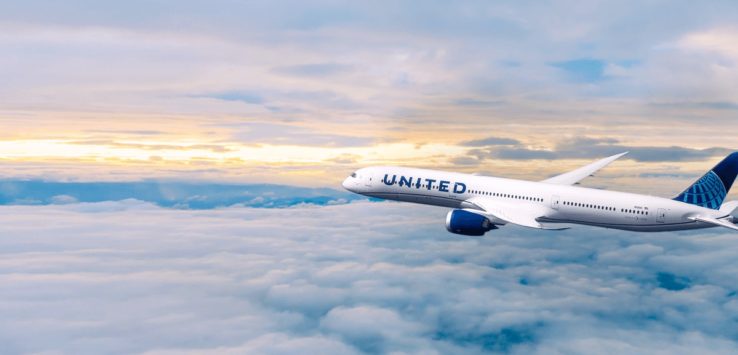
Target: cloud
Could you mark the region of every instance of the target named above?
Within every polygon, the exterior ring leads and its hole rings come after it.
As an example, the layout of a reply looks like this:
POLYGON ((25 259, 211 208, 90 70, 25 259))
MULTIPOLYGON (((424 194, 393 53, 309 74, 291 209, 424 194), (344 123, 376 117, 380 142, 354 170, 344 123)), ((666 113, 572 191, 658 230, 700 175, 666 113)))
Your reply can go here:
POLYGON ((545 150, 537 150, 522 148, 505 148, 501 149, 497 149, 492 152, 493 157, 502 159, 521 160, 542 159, 546 159, 550 160, 555 159, 558 155, 554 152, 549 151, 545 150))
POLYGON ((323 133, 314 129, 286 124, 260 123, 256 122, 246 124, 238 125, 238 129, 234 134, 234 139, 242 143, 255 144, 291 145, 345 147, 367 146, 375 142, 375 138, 327 133, 323 133))
POLYGON ((717 155, 726 155, 732 152, 732 149, 722 148, 714 148, 696 149, 692 148, 675 146, 665 147, 631 146, 620 144, 616 139, 605 139, 577 138, 559 143, 556 148, 561 157, 578 158, 592 158, 598 156, 604 156, 617 154, 625 151, 629 151, 628 158, 638 161, 693 161, 704 160, 717 155))
POLYGON ((520 144, 520 141, 511 138, 491 137, 486 138, 473 140, 461 142, 460 145, 464 146, 475 147, 479 147, 497 145, 516 145, 520 144))
POLYGON ((718 147, 699 149, 677 146, 660 147, 648 146, 639 146, 623 144, 617 139, 609 138, 594 138, 582 137, 559 141, 552 150, 530 149, 523 146, 509 147, 496 147, 485 149, 477 149, 470 151, 470 154, 479 158, 491 158, 517 160, 525 160, 544 159, 548 160, 561 159, 596 159, 624 152, 630 152, 623 158, 643 162, 703 161, 716 156, 726 155, 738 149, 723 148, 718 147))
POLYGON ((475 166, 481 162, 481 160, 475 157, 463 156, 461 157, 457 157, 450 159, 450 163, 456 166, 475 166))
POLYGON ((125 148, 145 150, 155 151, 172 150, 176 151, 180 150, 204 150, 219 153, 229 152, 233 150, 223 145, 209 144, 180 145, 162 144, 153 143, 151 144, 127 143, 109 140, 89 140, 85 141, 72 141, 67 143, 70 144, 86 145, 99 146, 105 146, 117 148, 125 148))
POLYGON ((316 64, 306 64, 273 68, 273 71, 283 74, 298 76, 317 77, 322 78, 337 74, 346 73, 350 71, 352 67, 336 63, 318 63, 316 64))
POLYGON ((393 203, 358 203, 338 206, 267 209, 170 210, 135 201, 88 204, 0 207, 0 244, 3 291, 0 295, 0 339, 5 353, 59 352, 68 353, 247 353, 280 354, 295 352, 353 354, 367 353, 478 354, 492 352, 529 353, 735 353, 738 349, 738 333, 733 325, 738 310, 737 245, 733 233, 717 230, 649 235, 582 227, 560 232, 543 232, 507 226, 478 239, 447 234, 443 226, 445 209, 393 203))
POLYGON ((416 347, 417 338, 428 332, 424 325, 404 320, 395 310, 371 306, 343 307, 339 306, 332 309, 323 317, 319 326, 327 332, 338 335, 347 342, 368 353, 382 353, 391 344, 412 352, 419 352, 416 347))
POLYGON ((68 204, 75 203, 79 202, 75 197, 67 195, 56 195, 51 198, 51 204, 68 204))
POLYGON ((228 101, 238 101, 243 102, 249 104, 262 104, 265 100, 257 94, 235 91, 229 91, 227 92, 216 93, 203 96, 228 101))

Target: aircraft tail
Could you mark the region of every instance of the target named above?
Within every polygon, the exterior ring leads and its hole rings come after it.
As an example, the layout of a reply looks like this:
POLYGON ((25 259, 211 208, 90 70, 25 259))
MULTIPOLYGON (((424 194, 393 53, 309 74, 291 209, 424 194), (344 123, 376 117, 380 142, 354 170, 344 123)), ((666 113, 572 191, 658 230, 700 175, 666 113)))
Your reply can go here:
POLYGON ((674 200, 717 210, 720 208, 735 180, 738 173, 738 151, 729 155, 692 185, 675 198, 674 200))

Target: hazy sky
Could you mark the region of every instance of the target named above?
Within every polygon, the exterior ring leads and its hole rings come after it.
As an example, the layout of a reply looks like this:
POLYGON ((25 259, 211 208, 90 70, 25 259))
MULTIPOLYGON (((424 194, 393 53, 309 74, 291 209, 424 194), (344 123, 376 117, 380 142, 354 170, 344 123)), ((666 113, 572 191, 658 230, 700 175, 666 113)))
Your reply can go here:
POLYGON ((667 194, 676 192, 730 150, 738 148, 734 127, 738 120, 738 8, 733 1, 576 2, 402 1, 343 2, 339 1, 132 1, 1 1, 0 11, 0 176, 60 180, 136 180, 147 178, 279 183, 332 187, 356 167, 374 164, 399 164, 539 179, 605 155, 630 150, 630 160, 618 163, 596 184, 611 186, 616 181, 626 189, 667 194), (663 184, 663 175, 678 181, 663 184))
POLYGON ((527 354, 733 354, 738 353, 738 241, 735 233, 722 229, 677 233, 641 234, 584 227, 549 233, 507 226, 476 239, 448 234, 443 226, 446 209, 364 199, 340 190, 340 181, 359 166, 397 164, 539 180, 609 155, 631 151, 584 185, 671 196, 679 192, 738 146, 738 3, 734 1, 380 1, 0 0, 0 354, 141 354, 480 354, 492 352, 527 354))

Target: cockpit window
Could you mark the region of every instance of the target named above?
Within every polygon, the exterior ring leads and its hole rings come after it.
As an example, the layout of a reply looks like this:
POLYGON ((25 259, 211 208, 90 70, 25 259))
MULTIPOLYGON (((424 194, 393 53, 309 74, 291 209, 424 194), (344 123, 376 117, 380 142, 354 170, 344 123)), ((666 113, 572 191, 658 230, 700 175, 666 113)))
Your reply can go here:
POLYGON ((356 178, 357 174, 355 172, 351 174, 351 176, 352 178, 356 178))

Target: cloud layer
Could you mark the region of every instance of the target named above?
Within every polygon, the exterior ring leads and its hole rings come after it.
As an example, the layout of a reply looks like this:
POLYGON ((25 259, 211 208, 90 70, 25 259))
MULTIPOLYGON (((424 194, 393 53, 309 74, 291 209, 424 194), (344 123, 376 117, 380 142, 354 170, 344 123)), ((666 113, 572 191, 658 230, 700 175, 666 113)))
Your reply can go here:
POLYGON ((717 230, 691 233, 637 234, 586 228, 547 233, 507 227, 479 239, 456 237, 443 229, 444 209, 389 203, 357 203, 338 206, 279 209, 234 208, 204 211, 167 210, 132 200, 120 202, 37 207, 0 207, 0 272, 3 287, 0 293, 0 339, 5 353, 57 351, 68 353, 288 353, 482 353, 490 351, 521 353, 735 353, 738 349, 738 279, 736 235, 717 230))
POLYGON ((536 149, 530 149, 523 145, 519 141, 493 137, 466 142, 463 144, 472 147, 487 147, 473 150, 469 153, 481 159, 492 158, 511 160, 534 160, 573 159, 596 159, 626 152, 630 153, 622 159, 630 159, 641 162, 660 162, 703 161, 716 156, 726 156, 736 149, 714 147, 712 148, 699 149, 677 146, 662 147, 654 146, 631 146, 622 144, 619 140, 612 138, 596 139, 585 137, 580 137, 559 141, 552 150, 536 149))

